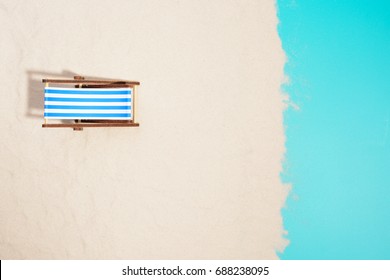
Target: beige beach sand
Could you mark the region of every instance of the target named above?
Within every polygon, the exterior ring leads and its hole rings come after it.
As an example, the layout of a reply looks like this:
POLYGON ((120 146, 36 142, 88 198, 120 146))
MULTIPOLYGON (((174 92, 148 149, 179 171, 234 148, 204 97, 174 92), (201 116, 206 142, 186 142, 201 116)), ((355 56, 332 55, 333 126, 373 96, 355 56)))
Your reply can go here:
POLYGON ((282 118, 283 96, 280 91, 283 75, 284 56, 278 36, 275 1, 239 0, 206 0, 190 1, 178 0, 96 1, 34 1, 0 0, 0 97, 0 145, 0 259, 275 259, 277 250, 282 250, 286 244, 280 212, 287 194, 287 187, 282 184, 279 177, 284 150, 284 139, 282 118), (139 80, 142 84, 139 90, 139 128, 86 129, 82 132, 75 132, 70 129, 42 129, 42 77, 63 77, 70 78, 75 74, 107 78, 139 80))

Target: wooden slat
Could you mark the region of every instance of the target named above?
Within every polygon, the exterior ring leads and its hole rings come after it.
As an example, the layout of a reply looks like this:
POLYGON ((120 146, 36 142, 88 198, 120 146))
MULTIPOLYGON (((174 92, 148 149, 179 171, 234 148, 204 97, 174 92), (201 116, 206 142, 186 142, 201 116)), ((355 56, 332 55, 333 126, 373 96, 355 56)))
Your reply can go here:
POLYGON ((113 84, 83 84, 82 88, 124 88, 124 87, 128 88, 132 88, 136 85, 130 84, 124 84, 117 83, 113 84))
MULTIPOLYGON (((85 84, 95 84, 93 83, 100 84, 114 84, 133 85, 140 85, 140 82, 136 81, 115 80, 95 80, 91 79, 93 80, 82 80, 82 83, 85 84)), ((45 83, 54 83, 75 84, 79 84, 80 82, 80 80, 70 79, 42 79, 42 82, 45 83)))
POLYGON ((137 86, 134 86, 133 89, 133 93, 132 108, 132 117, 134 123, 136 120, 136 105, 137 97, 136 99, 137 91, 137 86))
POLYGON ((139 123, 134 123, 129 122, 125 123, 85 123, 65 124, 42 124, 42 127, 45 128, 73 128, 100 127, 138 127, 139 125, 139 123))

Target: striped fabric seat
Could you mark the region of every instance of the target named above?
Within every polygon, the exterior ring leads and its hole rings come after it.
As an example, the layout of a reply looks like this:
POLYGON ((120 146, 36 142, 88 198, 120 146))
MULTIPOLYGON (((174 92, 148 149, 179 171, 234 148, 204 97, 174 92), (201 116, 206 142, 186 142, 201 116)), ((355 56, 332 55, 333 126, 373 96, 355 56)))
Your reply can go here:
POLYGON ((49 119, 100 119, 123 120, 132 120, 132 88, 71 88, 45 87, 44 110, 44 118, 49 119))

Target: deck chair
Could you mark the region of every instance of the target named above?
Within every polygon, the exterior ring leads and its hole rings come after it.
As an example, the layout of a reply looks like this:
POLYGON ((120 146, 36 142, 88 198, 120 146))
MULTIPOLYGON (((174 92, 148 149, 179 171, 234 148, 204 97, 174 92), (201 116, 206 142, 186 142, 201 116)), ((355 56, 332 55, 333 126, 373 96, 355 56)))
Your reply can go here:
POLYGON ((83 130, 84 127, 136 127, 140 124, 135 122, 135 108, 136 90, 140 82, 117 80, 88 80, 80 76, 75 76, 73 80, 57 79, 43 79, 42 82, 45 83, 44 98, 44 121, 43 128, 72 128, 75 130, 83 130), (62 120, 62 123, 48 123, 49 120, 62 120))

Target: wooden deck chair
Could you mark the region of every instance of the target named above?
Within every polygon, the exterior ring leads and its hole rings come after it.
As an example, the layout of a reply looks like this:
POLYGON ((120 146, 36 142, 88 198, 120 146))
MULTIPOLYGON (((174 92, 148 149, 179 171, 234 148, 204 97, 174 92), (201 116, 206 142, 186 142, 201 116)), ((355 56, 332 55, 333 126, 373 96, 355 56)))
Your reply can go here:
POLYGON ((73 80, 57 79, 43 79, 42 82, 45 83, 44 98, 44 121, 43 128, 72 128, 75 130, 83 130, 84 127, 136 127, 140 125, 135 121, 135 106, 137 87, 140 83, 134 81, 112 80, 87 80, 80 76, 75 76, 73 80), (65 120, 69 123, 48 123, 48 120, 65 120), (75 87, 68 87, 73 84, 75 87), (64 84, 68 86, 64 88, 64 84))

